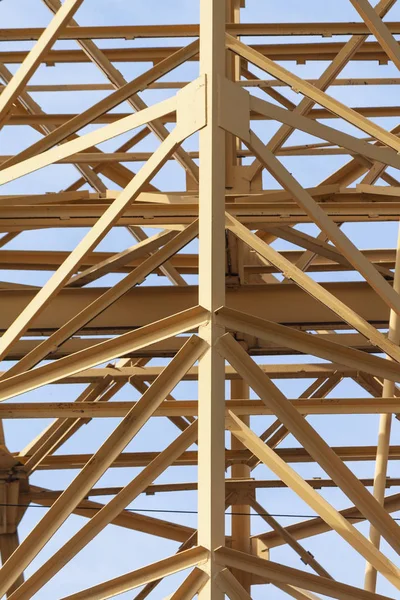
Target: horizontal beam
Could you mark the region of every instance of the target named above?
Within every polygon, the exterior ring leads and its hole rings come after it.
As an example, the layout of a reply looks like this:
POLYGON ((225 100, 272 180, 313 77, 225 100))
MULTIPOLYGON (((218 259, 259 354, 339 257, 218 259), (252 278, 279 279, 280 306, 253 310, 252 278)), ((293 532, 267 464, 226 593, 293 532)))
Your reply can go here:
MULTIPOLYGON (((171 25, 123 25, 101 26, 70 26, 58 35, 58 40, 97 39, 123 39, 127 40, 134 39, 181 37, 195 37, 199 35, 199 24, 173 24, 171 25)), ((329 37, 333 35, 361 35, 370 34, 367 26, 361 22, 316 22, 312 23, 230 23, 226 24, 226 30, 233 35, 248 36, 316 36, 329 37)), ((43 28, 33 27, 27 28, 5 28, 0 31, 0 41, 32 41, 37 40, 43 31, 43 28)), ((385 22, 385 24, 393 34, 400 34, 400 22, 385 22)))
MULTIPOLYGON (((0 232, 19 231, 26 229, 92 227, 106 213, 107 205, 86 205, 74 206, 53 204, 49 206, 30 206, 26 207, 16 206, 8 208, 0 207, 0 232)), ((115 226, 143 226, 179 229, 198 218, 198 205, 192 204, 158 205, 141 205, 131 206, 115 219, 115 226)), ((230 214, 252 229, 261 229, 265 226, 305 223, 314 222, 303 208, 286 203, 247 203, 227 204, 227 209, 230 214)), ((324 213, 337 223, 354 222, 398 221, 400 217, 400 201, 381 201, 365 204, 357 202, 338 205, 336 202, 327 202, 323 204, 324 213)), ((9 171, 15 168, 10 166, 9 171)))
MULTIPOLYGON (((150 158, 152 152, 105 152, 101 154, 94 152, 83 152, 55 161, 54 164, 99 164, 120 162, 127 163, 144 162, 150 158)), ((276 153, 277 156, 322 155, 345 155, 356 156, 358 153, 354 150, 345 148, 319 147, 310 148, 306 145, 302 146, 290 146, 280 149, 276 153)), ((239 150, 237 153, 239 158, 250 157, 254 157, 254 153, 248 150, 239 150)), ((14 155, 0 155, 0 164, 11 161, 14 155)), ((191 151, 186 154, 193 159, 199 159, 199 151, 191 151)), ((315 124, 316 120, 310 120, 311 123, 315 124)), ((170 161, 175 160, 171 156, 170 161)), ((364 156, 369 156, 366 152, 364 156)))
MULTIPOLYGON (((130 358, 157 357, 173 357, 182 345, 184 340, 181 338, 172 338, 147 347, 129 352, 126 356, 130 358)), ((345 333, 341 334, 333 333, 320 332, 315 334, 320 338, 370 353, 380 352, 380 349, 373 345, 361 335, 356 333, 345 333)), ((250 355, 270 356, 283 355, 293 355, 300 353, 281 345, 272 343, 268 344, 262 342, 262 340, 252 340, 252 344, 248 350, 250 355)), ((82 338, 76 337, 67 341, 63 345, 52 352, 47 358, 47 360, 54 360, 88 348, 93 345, 93 338, 82 338)), ((19 360, 38 346, 41 340, 33 339, 25 339, 19 341, 12 349, 8 355, 7 360, 19 360)), ((105 341, 106 338, 96 338, 97 342, 105 341)))
MULTIPOLYGON (((0 222, 11 220, 18 222, 23 219, 29 220, 33 223, 37 220, 42 219, 44 224, 57 216, 61 219, 71 220, 72 224, 79 223, 79 219, 97 219, 102 216, 109 207, 107 204, 82 204, 77 205, 57 204, 30 206, 0 206, 0 222)), ((182 219, 189 218, 193 220, 198 217, 198 204, 192 203, 151 204, 146 202, 127 207, 123 215, 123 219, 159 219, 164 218, 166 223, 173 218, 176 220, 171 223, 182 223, 182 219)), ((271 216, 288 213, 304 218, 306 213, 299 207, 291 204, 276 202, 247 202, 226 203, 226 209, 232 216, 242 220, 260 218, 264 215, 271 216)), ((359 201, 341 203, 337 202, 324 202, 321 206, 327 214, 334 214, 339 216, 363 216, 368 212, 371 218, 374 213, 391 215, 391 211, 399 211, 400 197, 388 200, 384 198, 379 202, 369 203, 365 206, 359 201)), ((16 168, 10 167, 8 171, 16 168)))
MULTIPOLYGON (((111 403, 99 401, 95 403, 55 402, 5 403, 0 405, 0 419, 53 418, 75 418, 79 417, 88 418, 114 418, 123 417, 135 406, 136 402, 124 401, 115 401, 111 403)), ((400 398, 330 398, 296 399, 290 401, 300 414, 316 415, 349 414, 359 415, 364 414, 395 414, 400 413, 400 398)), ((165 400, 153 414, 153 417, 198 416, 198 402, 194 400, 187 400, 171 401, 165 400)), ((231 410, 238 416, 253 415, 270 415, 274 414, 262 401, 243 399, 226 400, 226 411, 231 410)))
MULTIPOLYGON (((62 125, 68 121, 77 117, 77 113, 59 113, 19 114, 17 113, 10 116, 7 125, 11 126, 32 125, 62 125)), ((352 107, 351 110, 365 117, 372 118, 397 117, 400 113, 400 108, 398 105, 378 106, 352 107)), ((92 123, 99 124, 111 124, 123 118, 131 116, 131 113, 122 113, 116 112, 105 114, 94 119, 92 123)), ((338 119, 337 115, 324 108, 312 109, 308 115, 308 119, 338 119)), ((251 110, 250 115, 251 121, 269 121, 272 117, 267 117, 251 110)), ((176 123, 176 118, 175 113, 169 113, 158 120, 163 123, 176 123)), ((172 87, 178 89, 185 87, 181 85, 172 87)), ((303 80, 309 83, 315 83, 314 80, 303 80)), ((391 85, 399 85, 397 83, 391 85)))
MULTIPOLYGON (((274 322, 298 327, 323 328, 334 328, 343 323, 340 318, 295 285, 277 286, 253 286, 249 285, 234 289, 227 289, 227 307, 240 311, 244 311, 261 318, 265 318, 265 304, 268 300, 268 319, 274 322), (290 300, 297 308, 294 312, 287 301, 290 295, 290 300)), ((103 313, 94 319, 83 331, 90 333, 102 334, 116 332, 125 332, 168 316, 175 312, 185 310, 196 305, 198 290, 196 286, 173 287, 169 286, 163 287, 163 301, 160 303, 156 288, 149 286, 135 288, 127 293, 103 313)), ((48 333, 57 329, 98 298, 106 289, 94 288, 63 289, 45 310, 38 316, 30 329, 30 333, 48 333)), ((365 282, 338 282, 323 284, 323 287, 354 310, 370 323, 383 328, 388 325, 389 309, 378 295, 365 282)), ((35 295, 36 289, 8 290, 0 289, 0 331, 5 331, 35 295)))
MULTIPOLYGON (((353 367, 347 367, 332 363, 314 363, 310 364, 302 363, 292 363, 288 364, 269 364, 259 365, 266 374, 272 379, 300 379, 327 378, 338 373, 341 377, 349 377, 354 378, 359 375, 359 370, 353 367)), ((58 380, 58 384, 81 384, 98 382, 107 377, 118 382, 127 381, 132 377, 139 381, 150 382, 154 380, 162 371, 163 367, 119 367, 112 366, 86 369, 76 374, 70 375, 58 380)), ((193 366, 182 379, 182 381, 197 381, 198 377, 198 368, 193 366)), ((229 380, 239 379, 239 375, 228 364, 225 368, 225 378, 229 380)), ((5 376, 5 372, 0 372, 0 377, 5 376)))
MULTIPOLYGON (((115 89, 111 84, 103 83, 80 83, 78 84, 33 84, 26 86, 26 91, 39 93, 56 92, 99 91, 111 91, 115 89)), ((334 86, 363 86, 372 85, 387 86, 400 85, 400 78, 373 78, 338 78, 329 85, 334 86)), ((250 79, 252 80, 244 80, 236 83, 241 86, 246 87, 273 88, 276 87, 286 87, 285 83, 275 80, 250 79)), ((189 83, 189 81, 158 81, 149 85, 147 89, 180 89, 189 83)), ((308 79, 307 82, 315 85, 318 81, 314 79, 308 79)), ((0 90, 5 86, 0 85, 0 90)))
MULTIPOLYGON (((58 251, 34 250, 30 251, 16 250, 0 250, 0 270, 24 270, 54 271, 67 258, 68 252, 58 251)), ((395 249, 370 249, 361 252, 373 263, 392 270, 395 263, 395 249)), ((187 253, 176 255, 169 260, 181 274, 198 274, 198 255, 187 253)), ((317 256, 307 271, 327 271, 346 270, 345 265, 340 265, 327 258, 317 256)), ((79 269, 87 269, 112 258, 116 254, 109 252, 94 252, 85 257, 79 269)), ((142 260, 138 258, 131 258, 126 264, 115 266, 111 272, 126 273, 141 264, 142 260)), ((260 264, 256 266, 252 265, 244 265, 245 270, 251 273, 272 273, 277 271, 275 267, 260 264)), ((302 251, 290 250, 279 253, 291 262, 296 263, 302 254, 302 251)))
MULTIPOLYGON (((149 159, 151 155, 150 151, 124 152, 107 152, 101 154, 94 152, 83 152, 58 160, 53 164, 99 164, 121 162, 125 163, 130 162, 143 162, 149 159)), ((335 147, 329 142, 312 145, 300 145, 286 146, 276 151, 276 156, 306 156, 319 155, 321 156, 344 155, 356 156, 361 153, 352 148, 349 144, 344 147, 335 147)), ((254 153, 249 150, 238 150, 237 154, 239 158, 254 157, 254 153)), ((0 155, 0 163, 10 162, 14 155, 0 155)), ((193 159, 199 159, 199 151, 190 151, 186 154, 193 159)), ((315 118, 307 120, 312 124, 319 125, 315 118)), ((367 149, 368 151, 361 154, 367 157, 376 151, 371 152, 367 149)), ((170 161, 175 160, 171 156, 170 161)))
MULTIPOLYGON (((332 61, 344 46, 343 42, 328 42, 326 43, 261 44, 251 46, 259 52, 275 61, 294 61, 301 64, 307 61, 332 61)), ((180 47, 146 47, 124 48, 109 48, 101 50, 110 62, 157 62, 164 59, 170 54, 177 51, 180 47)), ((91 59, 81 50, 74 50, 54 50, 48 51, 42 62, 49 66, 59 63, 88 63, 91 59)), ((377 61, 381 64, 387 64, 390 60, 377 42, 366 42, 352 57, 352 61, 377 61)), ((28 52, 19 50, 15 51, 0 51, 0 61, 9 64, 20 64, 25 58, 28 52)))
MULTIPOLYGON (((237 479, 231 478, 225 480, 225 486, 228 493, 235 492, 243 492, 252 493, 257 489, 282 489, 287 487, 285 483, 277 479, 266 480, 244 479, 237 479)), ((198 482, 185 482, 183 483, 173 483, 155 484, 148 486, 144 492, 147 495, 153 495, 159 493, 171 493, 197 490, 198 482)), ((37 499, 47 502, 58 497, 63 492, 56 490, 34 491, 31 485, 29 499, 33 501, 37 499)), ((89 491, 88 497, 109 496, 117 494, 121 491, 122 487, 96 487, 89 491)), ((314 478, 305 480, 308 485, 315 489, 332 488, 338 487, 331 479, 314 478)), ((395 487, 400 487, 400 478, 392 478, 388 477, 386 480, 386 488, 395 487)), ((360 478, 360 481, 367 487, 373 487, 374 478, 360 478)))
MULTIPOLYGON (((38 467, 38 470, 81 469, 93 455, 87 454, 70 454, 68 455, 54 455, 46 457, 38 467)), ((332 447, 336 454, 344 461, 353 462, 374 461, 376 456, 376 446, 349 446, 347 447, 332 447)), ((114 468, 133 467, 144 467, 159 454, 155 452, 124 452, 110 466, 114 468)), ((286 463, 313 463, 314 459, 302 448, 276 448, 276 452, 286 463)), ((247 462, 252 455, 248 450, 227 450, 225 456, 227 465, 247 462)), ((190 466, 197 465, 197 451, 186 451, 173 464, 173 466, 190 466)), ((400 446, 391 446, 389 454, 389 460, 400 460, 400 446)), ((30 459, 28 457, 20 458, 21 462, 30 459)))

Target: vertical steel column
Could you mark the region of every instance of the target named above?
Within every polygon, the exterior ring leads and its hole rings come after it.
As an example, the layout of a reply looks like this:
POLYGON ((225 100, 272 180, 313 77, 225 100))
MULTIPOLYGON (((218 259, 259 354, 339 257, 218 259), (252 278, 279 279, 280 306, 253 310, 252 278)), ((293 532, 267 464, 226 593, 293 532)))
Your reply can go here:
MULTIPOLYGON (((238 164, 238 159, 237 152, 240 148, 238 139, 230 133, 226 133, 226 153, 225 157, 226 171, 226 187, 229 188, 235 187, 235 170, 238 164)), ((228 79, 235 81, 240 79, 240 58, 232 53, 226 53, 226 75, 228 79)), ((240 23, 240 0, 226 0, 226 16, 225 14, 226 23, 240 23)))
MULTIPOLYGON (((248 501, 244 502, 240 500, 232 506, 232 516, 231 520, 232 526, 232 548, 246 553, 251 554, 251 537, 250 507, 248 501)), ((240 399, 245 402, 249 397, 249 386, 241 379, 237 379, 231 381, 231 399, 240 399)), ((251 467, 247 464, 234 464, 231 470, 232 478, 236 479, 247 478, 251 478, 251 467)), ((250 594, 251 584, 251 574, 238 570, 233 572, 236 578, 246 591, 250 594)), ((233 435, 231 435, 231 450, 242 450, 246 447, 233 435)), ((246 416, 240 418, 247 426, 250 426, 250 417, 246 416)))
MULTIPOLYGON (((251 548, 250 507, 247 501, 243 502, 241 497, 231 508, 233 514, 231 518, 232 542, 232 548, 251 554, 251 548)), ((234 187, 237 175, 237 168, 239 164, 237 152, 240 147, 239 140, 230 133, 226 133, 226 167, 227 187, 234 187)), ((240 60, 238 56, 231 54, 226 57, 226 72, 227 78, 233 81, 240 80, 240 60)), ((241 379, 231 381, 230 385, 231 393, 231 399, 238 399, 245 400, 249 398, 249 386, 241 379)), ((240 23, 240 0, 226 0, 226 22, 231 23, 240 23)), ((246 464, 234 464, 231 470, 232 479, 251 478, 251 467, 246 464)), ((243 571, 233 569, 233 574, 245 590, 250 594, 251 582, 251 575, 243 571)), ((244 446, 235 436, 231 434, 231 450, 243 450, 244 446)), ((236 245, 236 256, 238 256, 242 242, 233 236, 230 242, 236 245)), ((250 425, 250 417, 241 417, 246 425, 250 425)))
MULTIPOLYGON (((214 323, 214 311, 225 303, 225 230, 224 215, 225 193, 225 133, 218 125, 218 91, 219 79, 225 76, 225 2, 218 0, 200 0, 200 74, 206 76, 207 86, 206 102, 207 126, 200 131, 199 232, 199 303, 210 312, 210 322, 200 329, 200 334, 209 344, 209 348, 199 362, 199 417, 198 502, 199 506, 198 543, 212 551, 225 543, 224 515, 225 511, 225 425, 225 383, 224 361, 215 349, 215 342, 225 331, 214 323)), ((218 570, 211 557, 209 565, 210 579, 199 595, 199 600, 223 600, 224 594, 217 586, 214 580, 218 570)))
MULTIPOLYGON (((373 495, 382 506, 384 503, 389 453, 392 418, 392 414, 382 414, 379 421, 378 440, 374 479, 373 495)), ((398 345, 400 342, 400 316, 392 309, 390 313, 388 337, 391 341, 398 345)), ((377 583, 377 570, 369 563, 367 563, 365 574, 365 589, 371 592, 375 592, 377 583)), ((393 286, 398 293, 400 292, 400 224, 399 226, 396 257, 393 286)), ((395 383, 388 380, 384 380, 382 394, 383 397, 393 397, 395 394, 395 383)), ((381 534, 371 525, 369 535, 370 540, 376 548, 380 547, 381 534)))

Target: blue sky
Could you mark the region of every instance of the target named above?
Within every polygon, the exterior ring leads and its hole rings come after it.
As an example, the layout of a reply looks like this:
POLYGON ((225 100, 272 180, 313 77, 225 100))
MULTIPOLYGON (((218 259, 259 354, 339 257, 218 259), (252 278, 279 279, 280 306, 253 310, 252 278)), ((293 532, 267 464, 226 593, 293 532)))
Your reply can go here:
MULTIPOLYGON (((109 526, 34 598, 53 600, 113 577, 174 553, 177 548, 176 543, 160 540, 136 532, 109 526)), ((80 25, 198 23, 199 3, 195 0, 146 0, 86 0, 75 16, 80 25)), ((331 2, 290 0, 278 1, 247 0, 241 19, 248 22, 360 21, 349 0, 331 2)), ((334 533, 303 541, 305 546, 340 581, 363 586, 364 561, 334 533)), ((378 417, 333 417, 313 417, 310 421, 331 445, 376 445, 378 417)), ((55 165, 5 186, 2 191, 19 194, 62 190, 78 177, 72 165, 55 165)), ((4 0, 0 4, 0 25, 6 27, 47 26, 51 14, 40 0, 4 0)), ((26 249, 71 250, 84 235, 85 230, 63 229, 24 233, 8 245, 8 249, 26 249)), ((331 172, 346 162, 346 157, 334 156, 329 158, 290 157, 283 161, 304 186, 318 185, 331 172)), ((101 74, 93 65, 59 65, 55 67, 40 67, 30 83, 104 82, 101 74)), ((333 87, 330 94, 351 106, 382 105, 398 105, 398 86, 389 86, 383 89, 333 87)), ((359 247, 395 247, 397 235, 397 223, 345 225, 344 230, 359 247)), ((90 453, 95 451, 116 426, 118 420, 98 419, 83 427, 58 453, 90 453)), ((161 450, 174 439, 177 431, 167 419, 152 419, 143 429, 125 451, 161 450)), ((85 94, 31 94, 46 112, 80 112, 103 97, 103 92, 85 94)), ((272 513, 310 514, 311 510, 288 490, 261 490, 257 498, 272 513)), ((196 509, 196 493, 186 492, 180 495, 166 494, 139 497, 130 507, 166 510, 196 509)), ((6 422, 7 443, 11 451, 17 451, 42 431, 48 421, 37 420, 25 421, 6 422)), ((6 128, 0 131, 0 155, 13 154, 41 137, 29 127, 6 128)), ((86 520, 73 515, 63 526, 29 568, 28 573, 32 572, 81 527, 86 520)), ((23 401, 74 400, 84 386, 53 386, 24 395, 23 401)), ((388 77, 399 75, 394 66, 355 62, 345 68, 342 77, 388 77)), ((60 490, 77 474, 73 471, 46 472, 40 471, 32 479, 33 484, 60 490)), ((185 184, 181 168, 171 162, 153 180, 161 189, 178 190, 185 184)), ((133 244, 132 239, 125 230, 119 229, 111 232, 99 245, 98 250, 119 251, 133 244)), ((98 485, 122 485, 130 481, 138 469, 109 469, 98 485)), ((166 472, 158 481, 195 481, 196 468, 174 467, 166 472)), ((305 78, 317 77, 328 64, 310 63, 300 66, 284 62, 285 67, 305 78)), ((270 558, 298 568, 304 568, 297 555, 286 549, 275 549, 270 558)), ((337 387, 332 396, 366 396, 365 392, 354 383, 346 381, 337 387)), ((311 382, 279 382, 279 386, 289 398, 299 396, 311 382)), ((23 538, 43 514, 43 509, 31 509, 24 518, 19 532, 23 538)), ((182 574, 164 581, 151 597, 161 598, 172 592, 182 578, 182 574)), ((189 80, 197 76, 197 65, 192 63, 169 75, 169 80, 189 80)), ((196 527, 196 515, 160 513, 156 516, 196 527)), ((196 399, 195 383, 183 383, 173 393, 178 399, 196 399)), ((338 509, 351 504, 337 489, 321 492, 338 509)), ((254 129, 266 142, 279 126, 274 123, 254 124, 254 129)), ((148 66, 119 63, 118 67, 128 81, 148 66)), ((303 477, 325 476, 317 465, 300 464, 295 467, 303 477)), ((354 463, 350 466, 359 477, 370 477, 373 473, 373 463, 354 463)), ((23 282, 42 285, 51 274, 23 272, 23 282)), ((142 94, 148 104, 157 102, 172 92, 152 90, 142 94)), ((276 600, 288 597, 277 590, 264 592, 255 588, 253 595, 255 600, 268 596, 276 600)), ((264 358, 261 362, 311 362, 313 357, 264 358)), ((139 396, 132 387, 126 385, 114 399, 135 400, 139 396)), ((265 417, 253 421, 254 429, 260 434, 273 419, 265 417)), ((338 120, 326 123, 363 137, 362 133, 338 120)), ((102 144, 101 149, 116 149, 129 135, 102 144)), ((21 281, 21 273, 0 272, 0 280, 21 281)), ((289 144, 305 143, 311 138, 300 132, 290 138, 289 144)), ((394 588, 380 580, 378 591, 396 597, 394 588)), ((148 137, 137 150, 153 150, 158 142, 148 137)), ((399 423, 394 420, 392 444, 400 444, 399 423)), ((389 12, 387 20, 400 21, 400 4, 389 12)), ((99 41, 99 48, 116 47, 127 42, 99 41)), ((253 518, 254 533, 266 530, 260 518, 253 518)), ((267 479, 273 476, 262 466, 255 471, 257 477, 267 479)), ((392 128, 397 123, 396 118, 376 120, 385 127, 392 128)), ((265 187, 277 188, 277 184, 270 176, 264 175, 265 187)), ((290 435, 281 446, 292 447, 299 445, 290 435)), ((146 284, 166 284, 163 280, 153 275, 146 284)), ((391 461, 388 472, 393 476, 399 473, 395 463, 391 461)), ((76 47, 73 42, 57 43, 56 48, 76 47)), ((131 112, 130 106, 124 103, 115 112, 131 112)), ((290 91, 285 94, 296 103, 301 97, 290 91)), ((116 275, 101 280, 106 285, 118 280, 116 275)), ((0 50, 15 49, 16 44, 1 44, 0 50)), ((134 48, 147 43, 139 40, 128 43, 134 48)), ((134 597, 135 591, 119 596, 125 600, 134 597)), ((279 242, 277 248, 294 248, 290 244, 279 242)), ((384 543, 382 547, 393 560, 393 553, 384 543)), ((185 147, 194 148, 195 140, 188 140, 185 147)), ((348 273, 340 278, 355 279, 354 273, 348 273)), ((166 44, 160 40, 152 40, 151 45, 166 44)), ((281 519, 282 524, 288 524, 295 519, 281 519)), ((309 226, 303 229, 314 233, 317 229, 309 226)), ((32 43, 17 46, 29 49, 32 43)), ((362 524, 359 528, 365 533, 368 529, 362 524)), ((391 494, 399 490, 392 488, 387 492, 391 494)), ((283 41, 275 37, 270 43, 283 41)), ((180 43, 168 39, 167 44, 180 43)))

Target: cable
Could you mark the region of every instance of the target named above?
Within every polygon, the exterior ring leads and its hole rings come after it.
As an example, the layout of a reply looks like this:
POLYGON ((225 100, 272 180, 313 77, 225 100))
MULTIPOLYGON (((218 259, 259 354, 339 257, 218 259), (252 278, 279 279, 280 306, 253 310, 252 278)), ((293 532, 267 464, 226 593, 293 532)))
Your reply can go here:
MULTIPOLYGON (((316 514, 312 515, 306 514, 276 513, 245 513, 229 511, 224 513, 225 515, 234 516, 244 516, 257 517, 268 516, 276 518, 300 518, 307 519, 322 518, 316 514)), ((198 514, 198 510, 166 509, 135 508, 129 508, 124 510, 126 511, 134 513, 146 513, 193 514, 198 514)), ((43 509, 51 508, 49 506, 34 504, 18 504, 0 503, 0 507, 38 508, 43 509)), ((75 509, 84 510, 98 511, 102 510, 103 506, 99 507, 80 506, 78 505, 75 509)), ((360 516, 360 517, 355 516, 353 517, 343 517, 349 520, 366 520, 365 517, 360 516)), ((400 521, 400 518, 393 518, 394 521, 400 521)))

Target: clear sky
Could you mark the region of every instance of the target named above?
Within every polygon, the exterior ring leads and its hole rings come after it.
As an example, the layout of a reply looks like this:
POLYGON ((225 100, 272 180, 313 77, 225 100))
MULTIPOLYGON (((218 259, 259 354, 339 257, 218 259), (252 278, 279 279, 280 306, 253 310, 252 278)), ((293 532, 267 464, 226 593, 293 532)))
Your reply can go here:
MULTIPOLYGON (((54 600, 172 554, 177 550, 177 544, 110 525, 35 597, 41 600, 54 600)), ((129 0, 86 0, 75 16, 80 25, 196 23, 199 17, 199 0, 129 0)), ((360 21, 350 1, 247 0, 241 19, 247 22, 360 21)), ((304 544, 337 580, 363 586, 364 561, 334 533, 304 540, 304 544)), ((376 445, 378 416, 340 417, 313 417, 310 421, 331 445, 376 445)), ((1 193, 38 193, 62 190, 78 177, 73 165, 55 165, 3 187, 1 193)), ((166 494, 139 497, 130 508, 161 510, 153 516, 196 527, 196 514, 167 514, 165 510, 196 510, 196 495, 190 491, 180 495, 166 494)), ((51 13, 40 0, 3 0, 0 4, 0 27, 24 27, 47 26, 51 13)), ((80 229, 55 229, 22 234, 8 245, 9 249, 71 250, 87 231, 80 229)), ((288 157, 283 161, 304 186, 316 185, 347 160, 345 156, 333 156, 329 158, 288 157)), ((117 425, 118 419, 98 419, 85 426, 59 450, 58 454, 93 453, 117 425)), ((73 65, 41 66, 30 83, 55 83, 104 82, 102 75, 93 65, 73 65)), ((398 105, 398 86, 388 86, 383 90, 369 87, 331 88, 332 95, 352 106, 379 105, 398 105)), ((346 225, 343 229, 359 247, 395 247, 397 234, 397 223, 346 225)), ((162 449, 175 438, 177 430, 167 419, 152 419, 125 450, 133 452, 162 449)), ((59 93, 53 95, 33 93, 32 97, 48 112, 80 112, 104 96, 103 91, 87 94, 59 93)), ((308 507, 287 490, 262 490, 257 497, 270 513, 313 514, 308 507)), ((15 421, 6 422, 7 445, 11 451, 20 450, 48 424, 45 420, 15 421)), ((28 127, 6 128, 0 131, 0 156, 15 153, 39 139, 40 135, 28 127)), ((26 572, 31 573, 49 557, 87 521, 72 515, 26 572)), ((53 386, 24 395, 23 401, 72 400, 83 390, 83 386, 53 386)), ((356 62, 345 68, 342 77, 382 77, 399 76, 394 66, 356 62)), ((77 475, 76 471, 40 471, 32 477, 32 484, 60 490, 77 475)), ((171 162, 158 174, 153 183, 165 190, 180 190, 184 184, 182 170, 171 162)), ((124 229, 111 231, 99 246, 98 250, 119 251, 131 245, 133 240, 124 229)), ((139 469, 110 469, 100 481, 99 486, 118 486, 129 482, 139 469)), ((172 467, 158 481, 195 481, 195 467, 172 467)), ((304 78, 316 77, 327 67, 326 63, 310 63, 298 66, 293 63, 285 63, 286 67, 304 78)), ((272 559, 299 568, 306 568, 291 550, 278 548, 271 555, 272 559)), ((24 538, 46 509, 37 508, 28 511, 21 524, 20 535, 24 538)), ((366 396, 365 391, 347 380, 335 389, 333 396, 366 396)), ((173 591, 184 574, 164 580, 151 597, 162 598, 173 591)), ((278 383, 283 392, 292 398, 301 394, 311 381, 278 383)), ((197 64, 190 64, 169 75, 170 80, 183 79, 188 80, 197 76, 197 64)), ((183 399, 195 399, 197 392, 195 383, 183 383, 175 391, 175 397, 183 399)), ((351 505, 336 489, 322 491, 323 495, 339 509, 351 505)), ((299 464, 295 467, 303 477, 324 477, 323 471, 316 465, 299 464)), ((119 63, 117 67, 129 81, 148 66, 119 63)), ((278 600, 288 597, 276 589, 254 589, 253 599, 269 598, 278 600)), ((42 285, 51 274, 25 271, 23 282, 42 285)), ((373 476, 373 463, 354 463, 350 466, 359 477, 373 476)), ((253 126, 266 142, 279 125, 272 122, 253 126)), ((172 92, 154 90, 142 94, 147 103, 155 103, 172 92)), ((135 400, 139 396, 132 387, 126 386, 115 396, 115 400, 135 400)), ((262 362, 312 362, 312 357, 265 358, 262 362)), ((148 42, 99 41, 99 47, 104 48, 128 44, 136 48, 148 42)), ((1 271, 0 280, 21 282, 21 272, 1 271)), ((252 423, 256 432, 261 433, 273 419, 263 416, 252 423)), ((102 150, 114 150, 130 136, 126 135, 102 145, 102 150)), ((138 150, 153 150, 158 142, 149 137, 138 146, 138 150)), ((364 135, 339 120, 326 122, 360 136, 364 135)), ((291 144, 306 143, 311 137, 298 132, 289 139, 291 144)), ((396 590, 381 580, 378 590, 396 598, 396 590)), ((400 4, 396 3, 387 18, 392 21, 400 21, 400 4)), ((264 467, 258 467, 255 473, 258 478, 268 479, 274 476, 264 467)), ((394 420, 392 444, 400 444, 399 423, 394 420)), ((253 517, 253 533, 266 530, 259 517, 253 517)), ((383 127, 391 128, 397 123, 396 119, 386 118, 378 120, 383 127)), ((298 446, 297 441, 290 435, 281 446, 286 447, 298 446)), ((151 45, 177 44, 176 40, 152 40, 151 45)), ((107 286, 120 278, 114 274, 99 282, 107 286)), ((264 176, 265 187, 279 187, 270 176, 264 176)), ((167 284, 161 279, 152 275, 145 284, 167 284)), ((57 42, 56 48, 77 47, 73 42, 57 42)), ((398 475, 397 463, 390 462, 389 475, 398 475)), ((115 112, 131 112, 132 108, 125 102, 115 112)), ((296 103, 301 98, 289 90, 285 95, 296 103)), ((15 49, 18 45, 2 43, 0 50, 15 49)), ((317 280, 334 279, 335 275, 318 274, 317 280)), ((281 518, 280 522, 285 525, 300 519, 281 518)), ((353 272, 335 278, 357 279, 353 272)), ((278 242, 276 248, 294 248, 290 244, 278 242)), ((119 598, 132 599, 137 592, 129 592, 119 598)), ((19 44, 17 48, 32 48, 32 43, 19 44)), ((388 556, 395 559, 392 551, 382 544, 388 556)), ((309 226, 303 229, 315 234, 316 228, 309 226)), ((259 43, 260 39, 246 38, 248 42, 259 43)), ((194 147, 194 140, 188 140, 187 147, 194 147)), ((279 37, 265 43, 279 43, 279 37)), ((195 278, 188 278, 188 283, 196 283, 195 278)), ((363 525, 359 528, 365 533, 368 529, 363 525)), ((137 170, 140 165, 128 166, 137 170)), ((7 66, 14 72, 15 65, 7 66)), ((391 488, 388 493, 399 491, 391 488)))

